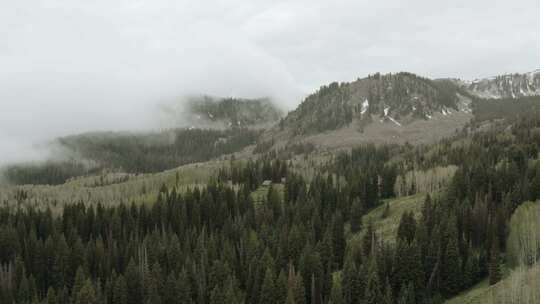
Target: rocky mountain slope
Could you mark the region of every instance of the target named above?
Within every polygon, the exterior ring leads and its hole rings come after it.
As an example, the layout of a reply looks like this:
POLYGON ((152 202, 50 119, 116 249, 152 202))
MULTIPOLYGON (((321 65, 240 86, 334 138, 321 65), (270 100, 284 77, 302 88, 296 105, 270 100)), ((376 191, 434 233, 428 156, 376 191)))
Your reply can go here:
POLYGON ((531 72, 522 74, 507 74, 483 79, 479 79, 472 81, 458 81, 459 85, 472 94, 480 98, 493 99, 527 97, 540 95, 540 69, 531 72))
POLYGON ((333 147, 352 146, 364 141, 387 142, 427 142, 452 134, 468 122, 472 117, 470 105, 474 97, 450 80, 432 80, 409 73, 386 74, 376 74, 348 83, 334 83, 322 87, 303 101, 296 110, 292 111, 280 123, 279 127, 267 132, 265 139, 278 143, 278 146, 300 141, 308 141, 319 145, 333 147))

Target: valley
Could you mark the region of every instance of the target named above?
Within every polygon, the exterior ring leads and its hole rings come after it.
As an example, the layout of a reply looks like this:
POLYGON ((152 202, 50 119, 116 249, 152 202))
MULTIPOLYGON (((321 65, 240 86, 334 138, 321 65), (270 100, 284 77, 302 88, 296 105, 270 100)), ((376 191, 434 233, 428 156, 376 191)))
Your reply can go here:
POLYGON ((537 209, 540 196, 540 98, 532 88, 521 96, 493 93, 492 85, 470 86, 449 80, 432 80, 407 73, 382 75, 376 74, 348 83, 331 83, 305 98, 295 110, 285 114, 266 99, 195 98, 187 115, 194 119, 183 127, 147 132, 96 132, 59 138, 55 142, 68 152, 66 159, 8 165, 0 189, 0 303, 88 303, 159 303, 364 304, 387 303, 536 303, 540 299, 534 289, 538 275, 536 235, 518 223, 534 220, 525 216, 537 209), (527 247, 515 238, 527 235, 527 247))

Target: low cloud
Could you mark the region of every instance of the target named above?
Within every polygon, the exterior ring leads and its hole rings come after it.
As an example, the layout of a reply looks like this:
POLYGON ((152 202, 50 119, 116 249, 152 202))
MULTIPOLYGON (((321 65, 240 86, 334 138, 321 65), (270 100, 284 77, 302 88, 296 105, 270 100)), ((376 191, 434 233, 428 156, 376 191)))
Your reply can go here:
POLYGON ((289 1, 243 0, 219 1, 158 0, 148 1, 21 0, 15 1, 0 0, 0 159, 0 163, 47 157, 47 151, 39 148, 53 137, 94 130, 143 130, 163 126, 153 114, 158 104, 174 101, 186 95, 207 94, 217 96, 253 97, 270 96, 285 109, 292 109, 307 94, 319 86, 332 81, 347 81, 376 72, 393 72, 405 70, 432 77, 459 77, 470 78, 537 69, 540 64, 540 39, 536 32, 540 28, 539 7, 535 0, 514 1, 510 10, 506 1, 456 1, 447 3, 419 0, 405 2, 388 0, 374 2, 339 0, 334 2, 298 0, 289 1))

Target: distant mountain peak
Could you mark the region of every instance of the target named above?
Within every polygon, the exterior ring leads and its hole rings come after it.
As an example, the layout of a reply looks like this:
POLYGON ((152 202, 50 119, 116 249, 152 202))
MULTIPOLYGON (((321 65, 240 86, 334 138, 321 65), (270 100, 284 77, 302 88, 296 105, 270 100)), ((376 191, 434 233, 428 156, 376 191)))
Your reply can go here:
POLYGON ((223 129, 239 127, 260 128, 271 126, 279 121, 284 113, 274 104, 270 98, 257 98, 253 99, 226 97, 217 97, 205 95, 198 96, 191 96, 187 98, 175 105, 163 107, 162 112, 169 120, 173 120, 178 125, 194 128, 200 128, 223 129))
POLYGON ((466 81, 458 82, 461 86, 473 95, 480 98, 491 99, 511 98, 515 99, 523 97, 536 96, 540 96, 540 69, 538 69, 533 71, 521 74, 517 73, 509 73, 486 78, 478 79, 468 82, 466 81))
POLYGON ((368 124, 373 120, 388 122, 400 127, 409 122, 420 119, 429 119, 436 113, 440 113, 445 116, 463 108, 462 99, 468 93, 449 80, 431 80, 411 73, 401 72, 399 73, 382 75, 378 73, 350 82, 339 83, 335 82, 321 87, 314 93, 305 98, 296 110, 290 112, 284 121, 283 126, 288 127, 296 134, 312 134, 341 128, 355 122, 362 126, 368 124))

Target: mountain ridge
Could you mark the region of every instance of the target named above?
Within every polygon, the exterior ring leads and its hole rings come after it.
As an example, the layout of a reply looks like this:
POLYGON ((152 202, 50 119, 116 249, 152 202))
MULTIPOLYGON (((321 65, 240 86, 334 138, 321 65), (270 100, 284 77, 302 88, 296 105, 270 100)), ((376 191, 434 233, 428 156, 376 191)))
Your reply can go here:
POLYGON ((460 80, 456 81, 457 84, 479 98, 488 99, 512 98, 514 99, 523 97, 538 96, 540 95, 540 69, 536 69, 536 70, 524 73, 509 73, 485 78, 481 78, 470 81, 464 81, 460 80))

